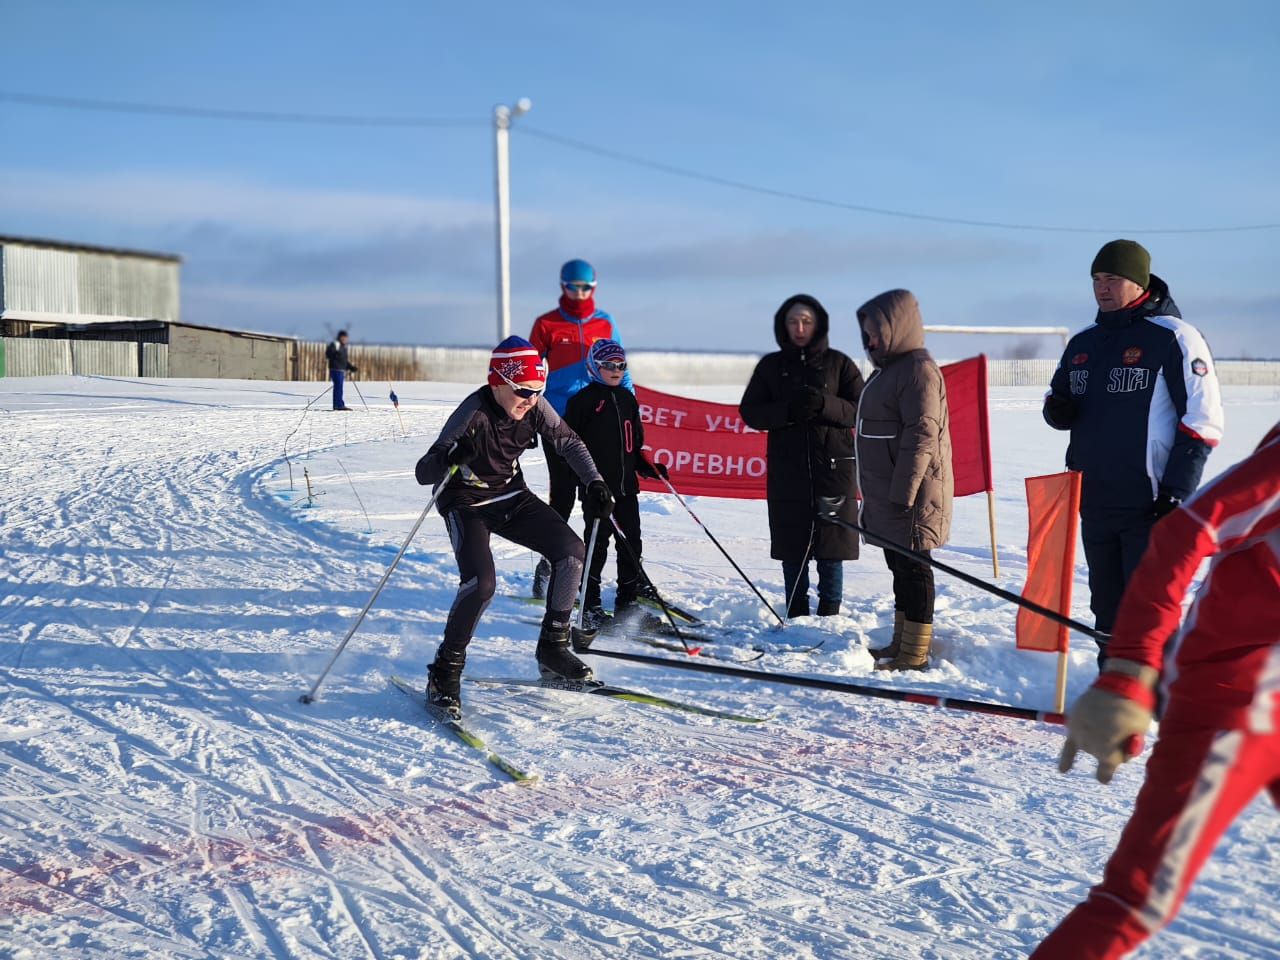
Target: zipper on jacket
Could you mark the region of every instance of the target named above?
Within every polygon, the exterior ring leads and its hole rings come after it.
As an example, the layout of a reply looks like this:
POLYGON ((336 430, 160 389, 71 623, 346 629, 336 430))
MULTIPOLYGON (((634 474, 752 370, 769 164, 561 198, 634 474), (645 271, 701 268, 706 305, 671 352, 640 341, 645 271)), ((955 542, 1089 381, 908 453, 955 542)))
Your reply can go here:
MULTIPOLYGON (((855 422, 854 436, 855 456, 854 454, 856 489, 861 492, 865 489, 861 480, 860 457, 860 441, 862 434, 862 429, 864 402, 868 389, 880 374, 881 368, 875 367, 864 383, 857 407, 857 414, 855 422)), ((862 524, 862 516, 866 501, 865 495, 858 502, 858 521, 862 524)))
POLYGON ((613 403, 621 441, 619 449, 620 453, 620 480, 619 495, 625 494, 627 474, 625 462, 626 456, 626 440, 625 425, 622 420, 621 413, 614 391, 610 387, 610 397, 613 403))

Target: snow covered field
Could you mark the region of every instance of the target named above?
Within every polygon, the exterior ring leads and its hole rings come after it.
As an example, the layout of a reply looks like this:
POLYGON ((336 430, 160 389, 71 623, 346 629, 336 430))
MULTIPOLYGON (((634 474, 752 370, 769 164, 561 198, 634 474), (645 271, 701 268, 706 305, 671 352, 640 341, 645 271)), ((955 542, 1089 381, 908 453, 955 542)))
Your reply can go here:
MULTIPOLYGON (((1103 788, 1087 768, 1058 776, 1059 727, 595 658, 603 679, 770 720, 745 725, 572 694, 466 684, 467 711, 496 749, 542 778, 517 786, 433 726, 416 704, 387 686, 389 672, 422 678, 456 586, 442 523, 431 515, 312 706, 300 704, 427 502, 411 468, 468 385, 400 384, 404 435, 384 385, 360 384, 372 409, 344 415, 306 406, 321 384, 127 380, 69 377, 0 380, 0 437, 4 450, 0 537, 0 957, 543 958, 549 957, 1008 958, 1024 956, 1097 878, 1141 782, 1141 759, 1103 788), (317 497, 307 506, 304 468, 317 497)), ((911 678, 875 676, 866 647, 886 640, 892 619, 888 572, 877 549, 846 568, 846 616, 770 631, 771 619, 678 503, 645 495, 645 566, 671 596, 772 651, 752 666, 1050 709, 1054 658, 1013 650, 1013 608, 979 590, 939 576, 937 668, 911 678), (815 655, 785 653, 784 646, 826 640, 815 655)), ((1255 958, 1280 956, 1280 872, 1275 811, 1259 799, 1233 827, 1173 925, 1141 957, 1255 958)), ((1022 477, 1060 470, 1065 439, 1041 424, 1038 389, 996 389, 992 396, 1001 586, 1020 590, 1026 541, 1022 477)), ((534 676, 532 608, 521 601, 534 563, 526 551, 495 540, 501 582, 467 665, 473 674, 534 676)), ((768 559, 764 503, 698 500, 694 509, 768 596, 780 597, 781 571, 768 559)), ((1227 387, 1227 438, 1208 463, 1212 475, 1247 453, 1280 414, 1280 389, 1227 387)), ((958 500, 952 544, 938 558, 980 576, 991 576, 985 500, 958 500)), ((1093 678, 1092 644, 1083 639, 1071 656, 1069 700, 1093 678)), ((1083 565, 1077 570, 1075 616, 1090 622, 1083 565)), ((546 487, 539 450, 524 459, 535 489, 546 487)), ((736 401, 737 388, 702 388, 704 398, 736 401)))

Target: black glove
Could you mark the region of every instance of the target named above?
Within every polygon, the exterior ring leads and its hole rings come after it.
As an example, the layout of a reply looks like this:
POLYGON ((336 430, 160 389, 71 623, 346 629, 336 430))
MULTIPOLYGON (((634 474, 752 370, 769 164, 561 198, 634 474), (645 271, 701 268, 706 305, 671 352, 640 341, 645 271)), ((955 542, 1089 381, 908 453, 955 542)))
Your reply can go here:
POLYGON ((468 464, 475 456, 477 452, 477 447, 473 438, 468 434, 463 434, 456 439, 447 451, 445 455, 446 462, 451 466, 462 466, 468 464))
POLYGON ((604 520, 609 518, 613 509, 614 501, 606 484, 600 480, 593 480, 587 486, 583 496, 583 509, 584 515, 589 522, 598 519, 604 520))
POLYGON ((807 422, 813 420, 821 413, 824 402, 823 394, 814 387, 804 387, 793 393, 787 404, 788 419, 794 422, 807 422))
POLYGON ((352 373, 358 372, 358 368, 354 365, 348 364, 348 371, 352 373))
POLYGON ((1074 401, 1069 397, 1051 393, 1044 401, 1043 414, 1047 422, 1052 426, 1059 429, 1067 429, 1072 425, 1078 414, 1078 410, 1074 401))
POLYGON ((1152 503, 1150 510, 1150 516, 1153 521, 1157 521, 1180 506, 1180 501, 1167 492, 1160 492, 1152 503))
POLYGON ((641 477, 652 480, 656 479, 669 480, 669 472, 667 467, 660 463, 655 463, 642 456, 637 459, 636 473, 641 477))

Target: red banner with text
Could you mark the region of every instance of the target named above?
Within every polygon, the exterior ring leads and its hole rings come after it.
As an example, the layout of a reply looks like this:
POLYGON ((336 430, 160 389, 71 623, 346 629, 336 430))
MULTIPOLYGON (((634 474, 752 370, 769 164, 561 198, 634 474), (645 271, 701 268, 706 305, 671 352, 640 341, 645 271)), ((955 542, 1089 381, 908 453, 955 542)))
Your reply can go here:
MULTIPOLYGON (((669 468, 672 485, 683 494, 745 499, 764 499, 766 495, 766 435, 745 426, 735 405, 704 401, 667 394, 637 385, 636 390, 645 437, 645 450, 650 459, 669 468)), ((641 490, 666 493, 666 487, 659 481, 640 480, 641 490)))

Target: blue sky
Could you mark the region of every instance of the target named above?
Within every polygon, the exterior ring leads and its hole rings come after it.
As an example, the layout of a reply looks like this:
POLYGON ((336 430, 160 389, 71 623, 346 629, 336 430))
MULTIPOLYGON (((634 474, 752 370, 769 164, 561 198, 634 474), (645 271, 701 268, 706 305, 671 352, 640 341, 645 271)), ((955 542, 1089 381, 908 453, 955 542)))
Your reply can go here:
MULTIPOLYGON (((792 292, 811 292, 831 311, 834 345, 857 352, 854 312, 865 299, 894 286, 916 291, 928 323, 1086 325, 1094 313, 1087 268, 1098 245, 1121 234, 1144 242, 1182 309, 1221 356, 1280 356, 1280 229, 1179 234, 1155 230, 1280 224, 1280 5, 1273 3, 930 4, 661 2, 627 5, 568 3, 115 3, 1 0, 5 92, 229 110, 459 120, 463 125, 417 129, 264 122, 60 109, 0 98, 0 232, 181 253, 185 320, 319 338, 346 326, 357 342, 487 344, 495 337, 492 106, 529 96, 535 108, 512 129, 513 331, 522 332, 557 298, 557 265, 572 256, 592 260, 599 272, 598 305, 613 313, 632 347, 769 350, 773 310, 792 292), (538 133, 779 191, 935 217, 1053 227, 1070 230, 995 229, 879 215, 736 190, 569 148, 538 133)), ((941 358, 1026 349, 1055 356, 1055 342, 939 337, 930 344, 941 358)))

